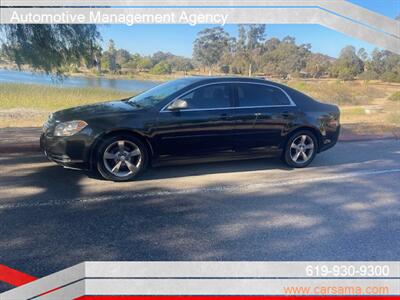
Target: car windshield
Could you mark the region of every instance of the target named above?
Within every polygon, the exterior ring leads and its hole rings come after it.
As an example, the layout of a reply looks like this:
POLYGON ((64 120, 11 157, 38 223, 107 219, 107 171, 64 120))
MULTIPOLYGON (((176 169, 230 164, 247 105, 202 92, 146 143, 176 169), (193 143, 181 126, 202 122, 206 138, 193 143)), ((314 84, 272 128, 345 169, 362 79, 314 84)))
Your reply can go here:
POLYGON ((180 79, 172 81, 159 85, 133 97, 128 100, 128 102, 134 105, 145 108, 154 106, 165 99, 169 96, 178 91, 186 86, 192 82, 188 77, 184 79, 180 79))

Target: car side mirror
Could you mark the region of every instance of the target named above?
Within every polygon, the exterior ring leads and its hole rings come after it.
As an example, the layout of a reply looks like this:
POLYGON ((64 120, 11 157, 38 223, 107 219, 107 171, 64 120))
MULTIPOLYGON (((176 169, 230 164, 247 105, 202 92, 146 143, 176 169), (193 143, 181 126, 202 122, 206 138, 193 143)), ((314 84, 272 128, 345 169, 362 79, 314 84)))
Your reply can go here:
POLYGON ((186 101, 182 99, 177 99, 171 103, 167 108, 168 110, 173 111, 177 111, 182 109, 186 109, 188 106, 187 101, 186 101))

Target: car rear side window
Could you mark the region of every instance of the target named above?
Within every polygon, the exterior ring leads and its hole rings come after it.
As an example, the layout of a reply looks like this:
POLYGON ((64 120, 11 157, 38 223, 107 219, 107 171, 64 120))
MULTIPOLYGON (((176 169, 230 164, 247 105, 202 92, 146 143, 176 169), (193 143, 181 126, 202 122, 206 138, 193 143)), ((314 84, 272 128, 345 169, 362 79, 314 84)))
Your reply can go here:
POLYGON ((280 89, 275 87, 261 84, 242 83, 237 85, 237 90, 239 103, 239 107, 269 106, 291 105, 290 101, 286 94, 280 89))
POLYGON ((232 106, 233 92, 233 88, 232 84, 213 84, 198 88, 191 92, 179 98, 186 101, 188 105, 188 109, 209 109, 224 108, 228 108, 232 106))

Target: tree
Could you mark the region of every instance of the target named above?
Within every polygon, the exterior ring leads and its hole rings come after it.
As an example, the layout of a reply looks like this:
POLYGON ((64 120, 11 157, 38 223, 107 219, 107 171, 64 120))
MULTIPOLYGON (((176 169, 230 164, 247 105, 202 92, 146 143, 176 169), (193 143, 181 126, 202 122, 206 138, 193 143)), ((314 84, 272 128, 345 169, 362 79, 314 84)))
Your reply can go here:
POLYGON ((125 63, 122 66, 122 67, 131 69, 135 70, 138 69, 139 61, 140 63, 141 58, 140 54, 136 53, 135 54, 131 54, 129 60, 125 63))
POLYGON ((203 30, 198 33, 198 36, 194 43, 193 51, 193 55, 194 59, 204 66, 208 67, 210 72, 213 66, 219 62, 224 50, 228 45, 229 40, 229 36, 222 27, 215 27, 213 28, 208 28, 203 30))
POLYGON ((245 64, 247 69, 248 74, 250 77, 252 73, 257 70, 257 65, 259 65, 259 61, 257 60, 263 52, 262 45, 265 39, 265 31, 266 27, 263 23, 262 25, 256 24, 251 24, 247 25, 239 25, 239 35, 236 48, 237 50, 237 57, 241 60, 237 67, 242 70, 243 66, 238 66, 241 64, 245 64))
POLYGON ((382 50, 374 49, 371 56, 371 59, 366 62, 367 69, 375 74, 377 78, 374 79, 377 79, 379 78, 386 81, 400 82, 400 55, 394 53, 386 50, 382 50))
POLYGON ((152 60, 148 57, 143 57, 139 60, 138 64, 138 68, 141 70, 148 70, 152 68, 153 66, 153 64, 152 60))
POLYGON ((352 46, 345 46, 341 51, 339 58, 335 62, 332 67, 332 72, 331 72, 333 76, 343 80, 352 80, 358 75, 362 73, 364 69, 364 62, 357 56, 355 48, 352 46))
POLYGON ((277 43, 276 41, 274 42, 275 46, 272 50, 268 51, 267 50, 263 56, 263 61, 266 62, 263 68, 266 73, 273 73, 280 76, 280 77, 285 78, 290 74, 297 74, 306 67, 307 61, 311 53, 310 48, 312 47, 308 44, 296 45, 294 37, 286 36, 281 42, 277 43))
POLYGON ((394 53, 386 50, 382 51, 384 71, 381 75, 380 78, 385 81, 392 82, 400 82, 400 55, 394 53))
POLYGON ((5 24, 0 26, 0 29, 4 38, 3 43, 4 50, 7 58, 13 61, 19 66, 26 64, 35 69, 44 71, 48 73, 53 73, 62 74, 64 67, 74 63, 79 66, 82 62, 88 65, 92 64, 94 58, 95 52, 99 47, 100 35, 95 25, 55 24, 5 24))
POLYGON ((251 62, 249 62, 249 56, 243 51, 241 51, 237 53, 232 57, 231 69, 234 74, 248 74, 249 69, 253 70, 251 66, 251 62))
POLYGON ((123 49, 119 49, 117 50, 116 51, 116 64, 120 65, 121 66, 125 64, 130 60, 131 56, 131 55, 127 50, 123 49))
POLYGON ((98 47, 94 47, 93 50, 92 64, 91 66, 89 65, 88 67, 96 67, 98 73, 101 73, 101 64, 102 54, 102 50, 100 46, 96 46, 98 47))
POLYGON ((274 50, 280 45, 281 41, 277 38, 272 38, 268 40, 266 40, 264 45, 264 49, 266 52, 270 52, 274 50))
POLYGON ((368 54, 364 48, 360 48, 357 53, 357 56, 364 62, 366 62, 368 58, 368 54))
POLYGON ((192 63, 191 59, 179 56, 173 56, 172 58, 168 59, 168 62, 174 70, 179 71, 184 71, 185 73, 185 75, 188 71, 193 70, 194 67, 192 63))
POLYGON ((264 24, 258 25, 260 24, 251 24, 247 25, 239 25, 239 45, 244 49, 248 50, 252 50, 258 48, 264 42, 265 38, 265 33, 266 27, 264 24))
POLYGON ((111 72, 115 72, 117 69, 116 55, 117 53, 115 46, 115 42, 111 39, 109 41, 107 55, 109 69, 111 72))
POLYGON ((282 43, 291 44, 295 44, 295 37, 289 36, 287 36, 282 39, 282 43))
POLYGON ((151 59, 154 65, 155 65, 162 61, 167 61, 174 58, 176 56, 168 52, 156 51, 151 57, 151 59))
POLYGON ((305 70, 309 75, 310 76, 314 78, 319 78, 328 72, 328 71, 331 66, 331 58, 327 56, 320 53, 314 53, 310 54, 306 62, 305 70))

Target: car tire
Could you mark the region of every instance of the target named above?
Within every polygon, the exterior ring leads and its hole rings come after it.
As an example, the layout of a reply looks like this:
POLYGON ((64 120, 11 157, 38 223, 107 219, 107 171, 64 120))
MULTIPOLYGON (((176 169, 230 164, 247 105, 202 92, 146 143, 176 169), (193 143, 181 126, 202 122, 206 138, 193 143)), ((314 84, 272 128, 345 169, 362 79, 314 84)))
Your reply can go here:
POLYGON ((148 161, 148 152, 146 147, 142 141, 134 136, 126 135, 118 135, 106 139, 101 143, 97 149, 96 158, 96 163, 97 169, 101 176, 105 179, 118 182, 130 181, 133 180, 143 173, 147 167, 148 161))
POLYGON ((296 168, 303 168, 308 166, 312 162, 315 157, 318 150, 318 145, 317 140, 315 136, 311 131, 305 130, 301 130, 291 135, 286 144, 283 157, 286 164, 291 167, 296 168))

